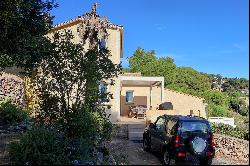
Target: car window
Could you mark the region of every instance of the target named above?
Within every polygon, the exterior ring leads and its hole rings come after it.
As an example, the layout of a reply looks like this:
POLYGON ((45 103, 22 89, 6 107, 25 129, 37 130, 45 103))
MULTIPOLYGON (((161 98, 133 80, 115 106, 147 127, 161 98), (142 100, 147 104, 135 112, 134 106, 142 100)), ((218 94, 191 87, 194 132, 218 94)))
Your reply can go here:
POLYGON ((189 121, 191 122, 183 122, 181 123, 181 127, 178 129, 182 132, 194 132, 194 131, 206 133, 209 132, 209 127, 207 123, 201 122, 195 122, 189 121))
POLYGON ((165 119, 163 118, 159 118, 155 124, 157 130, 164 130, 165 128, 165 119))
POLYGON ((174 135, 176 127, 177 122, 172 120, 169 120, 167 123, 166 127, 167 131, 167 134, 174 135))

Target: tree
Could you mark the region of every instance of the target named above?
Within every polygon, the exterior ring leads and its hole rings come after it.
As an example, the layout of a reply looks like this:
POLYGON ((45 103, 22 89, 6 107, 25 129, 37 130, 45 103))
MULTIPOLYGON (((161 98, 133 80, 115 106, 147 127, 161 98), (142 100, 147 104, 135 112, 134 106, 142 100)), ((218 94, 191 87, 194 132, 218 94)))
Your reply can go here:
POLYGON ((204 93, 204 97, 207 103, 212 103, 216 105, 225 106, 229 105, 228 104, 228 100, 226 95, 219 91, 215 90, 209 90, 204 93))
POLYGON ((175 81, 170 85, 169 86, 176 90, 186 93, 198 96, 203 96, 203 94, 206 90, 210 89, 209 79, 205 76, 197 71, 190 67, 178 67, 176 70, 175 75, 176 73, 175 81))
POLYGON ((44 36, 51 27, 52 25, 52 17, 47 13, 57 6, 53 0, 2 0, 0 3, 0 53, 0 69, 13 66, 22 67, 26 70, 29 71, 36 67, 42 57, 47 55, 48 48, 47 46, 51 43, 44 36))
POLYGON ((217 104, 210 103, 206 108, 206 112, 208 117, 227 117, 228 115, 227 107, 226 109, 225 106, 215 105, 217 104))
MULTIPOLYGON (((241 93, 237 91, 233 91, 235 92, 230 92, 228 93, 229 97, 229 107, 234 110, 234 111, 238 113, 243 109, 240 108, 246 105, 246 104, 245 100, 241 98, 241 93)), ((244 112, 243 114, 245 114, 244 112)))
POLYGON ((134 72, 141 71, 143 74, 146 73, 147 70, 145 68, 148 64, 153 62, 158 59, 157 58, 154 54, 155 54, 155 51, 152 50, 152 51, 147 52, 143 49, 142 48, 138 48, 135 52, 132 57, 129 58, 129 66, 131 70, 131 72, 134 72))
POLYGON ((191 68, 183 67, 177 67, 174 63, 174 59, 170 57, 161 58, 157 58, 154 51, 150 51, 146 52, 143 48, 138 48, 133 55, 129 59, 129 65, 132 72, 140 72, 145 76, 163 76, 165 79, 165 87, 175 90, 190 94, 195 95, 201 96, 204 91, 209 89, 210 87, 209 79, 203 74, 200 73, 191 68))
POLYGON ((110 97, 108 92, 106 95, 100 94, 98 87, 101 81, 114 78, 118 73, 120 69, 120 64, 114 65, 109 57, 111 56, 110 51, 105 48, 100 48, 94 47, 88 50, 85 55, 83 45, 71 43, 73 36, 70 32, 67 31, 63 32, 56 32, 53 38, 52 43, 53 47, 49 56, 43 60, 39 69, 37 79, 41 100, 41 111, 39 112, 38 119, 50 126, 57 126, 61 130, 67 133, 71 137, 81 136, 90 137, 94 137, 99 134, 107 132, 101 131, 97 131, 86 134, 87 128, 93 128, 100 127, 100 125, 92 126, 94 122, 90 122, 86 124, 86 118, 97 117, 99 121, 105 118, 103 110, 100 105, 103 97, 104 98, 110 97))

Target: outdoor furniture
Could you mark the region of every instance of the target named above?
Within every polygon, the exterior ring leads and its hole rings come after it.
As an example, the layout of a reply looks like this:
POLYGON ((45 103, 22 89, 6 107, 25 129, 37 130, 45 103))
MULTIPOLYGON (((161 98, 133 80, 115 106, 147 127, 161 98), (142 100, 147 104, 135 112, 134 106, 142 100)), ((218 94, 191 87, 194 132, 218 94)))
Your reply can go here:
POLYGON ((170 102, 165 102, 159 105, 159 110, 173 110, 173 104, 170 102))
POLYGON ((147 108, 139 107, 137 109, 137 114, 136 118, 139 119, 145 119, 146 115, 146 112, 147 108))
POLYGON ((134 118, 140 119, 141 118, 145 119, 146 116, 147 106, 143 105, 138 105, 140 106, 129 106, 129 117, 134 118))
POLYGON ((138 105, 138 107, 148 108, 147 107, 146 105, 138 105))
POLYGON ((136 106, 129 106, 129 117, 135 118, 137 114, 137 111, 135 110, 136 106))

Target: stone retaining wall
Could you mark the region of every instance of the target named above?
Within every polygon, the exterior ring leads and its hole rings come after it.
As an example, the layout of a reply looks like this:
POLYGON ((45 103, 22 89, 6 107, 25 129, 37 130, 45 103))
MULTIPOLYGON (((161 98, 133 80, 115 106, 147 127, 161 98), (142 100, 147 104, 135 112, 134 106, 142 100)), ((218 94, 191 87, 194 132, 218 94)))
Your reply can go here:
POLYGON ((4 73, 0 73, 0 101, 4 100, 6 98, 10 98, 13 104, 21 106, 25 106, 26 103, 25 98, 24 83, 23 79, 15 75, 11 74, 4 73))
POLYGON ((221 156, 226 157, 233 160, 238 161, 241 163, 249 163, 249 141, 231 137, 217 134, 214 134, 214 139, 216 146, 216 156, 221 156))

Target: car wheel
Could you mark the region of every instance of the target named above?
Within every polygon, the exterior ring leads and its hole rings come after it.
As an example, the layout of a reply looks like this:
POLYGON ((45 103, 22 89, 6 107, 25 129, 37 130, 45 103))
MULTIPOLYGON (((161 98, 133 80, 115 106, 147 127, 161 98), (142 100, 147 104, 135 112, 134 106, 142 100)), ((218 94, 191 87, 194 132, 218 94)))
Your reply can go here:
POLYGON ((212 165, 212 159, 202 159, 204 160, 200 160, 200 165, 212 165))
POLYGON ((145 138, 144 136, 143 141, 143 147, 144 151, 148 151, 148 153, 151 149, 151 145, 149 139, 150 138, 145 138))
POLYGON ((163 164, 166 165, 170 165, 170 163, 171 159, 167 149, 166 149, 163 155, 163 164))

